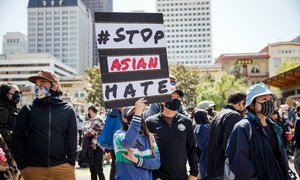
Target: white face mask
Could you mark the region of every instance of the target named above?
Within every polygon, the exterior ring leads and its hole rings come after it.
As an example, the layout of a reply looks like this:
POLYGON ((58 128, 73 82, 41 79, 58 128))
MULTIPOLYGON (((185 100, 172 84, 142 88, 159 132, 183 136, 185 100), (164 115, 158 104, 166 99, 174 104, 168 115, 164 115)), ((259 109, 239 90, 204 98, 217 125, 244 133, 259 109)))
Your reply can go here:
POLYGON ((35 91, 34 89, 35 93, 35 97, 39 99, 49 96, 51 96, 50 92, 49 94, 49 88, 47 86, 41 85, 43 86, 35 86, 35 91))
POLYGON ((284 114, 283 117, 284 119, 288 119, 288 115, 286 114, 284 114))

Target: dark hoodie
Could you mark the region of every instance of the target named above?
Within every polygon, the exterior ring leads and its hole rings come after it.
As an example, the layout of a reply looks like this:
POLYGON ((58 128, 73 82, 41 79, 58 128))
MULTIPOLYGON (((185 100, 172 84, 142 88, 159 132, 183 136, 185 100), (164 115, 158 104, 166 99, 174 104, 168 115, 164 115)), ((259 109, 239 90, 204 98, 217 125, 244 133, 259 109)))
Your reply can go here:
POLYGON ((16 105, 16 103, 11 102, 7 97, 5 93, 1 93, 0 96, 0 132, 6 142, 9 147, 11 146, 11 132, 14 128, 16 120, 17 114, 18 116, 18 111, 16 105))
POLYGON ((206 110, 200 109, 196 111, 194 115, 194 118, 197 124, 194 130, 195 140, 196 138, 197 147, 201 150, 201 154, 199 158, 199 171, 202 179, 203 178, 204 179, 207 175, 207 167, 206 169, 207 163, 207 148, 209 135, 210 129, 210 125, 208 119, 208 114, 206 110))
POLYGON ((27 166, 42 167, 50 167, 66 163, 68 163, 74 166, 75 164, 77 145, 77 134, 76 117, 74 109, 70 104, 63 102, 59 97, 53 96, 40 99, 35 99, 32 103, 22 107, 16 121, 16 125, 14 130, 12 143, 13 147, 13 153, 19 169, 23 169, 27 166))

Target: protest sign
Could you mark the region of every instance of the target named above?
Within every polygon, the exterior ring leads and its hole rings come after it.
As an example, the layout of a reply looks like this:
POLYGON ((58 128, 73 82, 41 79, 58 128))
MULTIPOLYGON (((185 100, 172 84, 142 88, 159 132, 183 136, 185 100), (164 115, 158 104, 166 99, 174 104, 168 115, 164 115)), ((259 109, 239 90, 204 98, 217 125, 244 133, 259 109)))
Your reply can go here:
POLYGON ((102 84, 102 91, 105 104, 105 108, 113 108, 133 105, 137 99, 144 97, 148 103, 167 101, 171 100, 171 94, 169 78, 167 55, 166 54, 166 42, 163 27, 163 21, 162 14, 158 13, 105 13, 95 12, 95 25, 96 39, 99 56, 102 84))

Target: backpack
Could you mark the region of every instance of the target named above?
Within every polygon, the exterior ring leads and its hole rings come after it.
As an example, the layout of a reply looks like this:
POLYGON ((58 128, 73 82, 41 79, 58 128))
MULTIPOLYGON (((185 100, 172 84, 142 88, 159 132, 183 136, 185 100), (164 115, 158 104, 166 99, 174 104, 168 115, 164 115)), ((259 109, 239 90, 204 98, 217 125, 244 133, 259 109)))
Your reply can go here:
POLYGON ((102 133, 100 135, 98 138, 98 144, 103 148, 110 149, 114 149, 113 144, 113 137, 115 132, 121 128, 121 114, 118 109, 111 109, 106 118, 102 133))

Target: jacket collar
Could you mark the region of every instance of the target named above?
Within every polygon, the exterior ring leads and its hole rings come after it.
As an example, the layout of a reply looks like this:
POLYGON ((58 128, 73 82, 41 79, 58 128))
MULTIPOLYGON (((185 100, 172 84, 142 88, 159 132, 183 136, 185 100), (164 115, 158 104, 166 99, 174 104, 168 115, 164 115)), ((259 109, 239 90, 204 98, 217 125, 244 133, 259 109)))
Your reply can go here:
POLYGON ((49 97, 45 97, 40 99, 37 98, 33 100, 35 101, 32 102, 37 103, 42 105, 45 104, 58 104, 63 103, 62 99, 60 97, 56 96, 47 96, 49 97))
MULTIPOLYGON (((263 127, 262 125, 259 118, 253 113, 248 111, 246 119, 248 119, 255 123, 257 127, 259 127, 261 130, 263 127)), ((276 133, 281 133, 282 131, 280 127, 269 118, 267 118, 266 121, 268 125, 271 125, 275 132, 276 133)))

